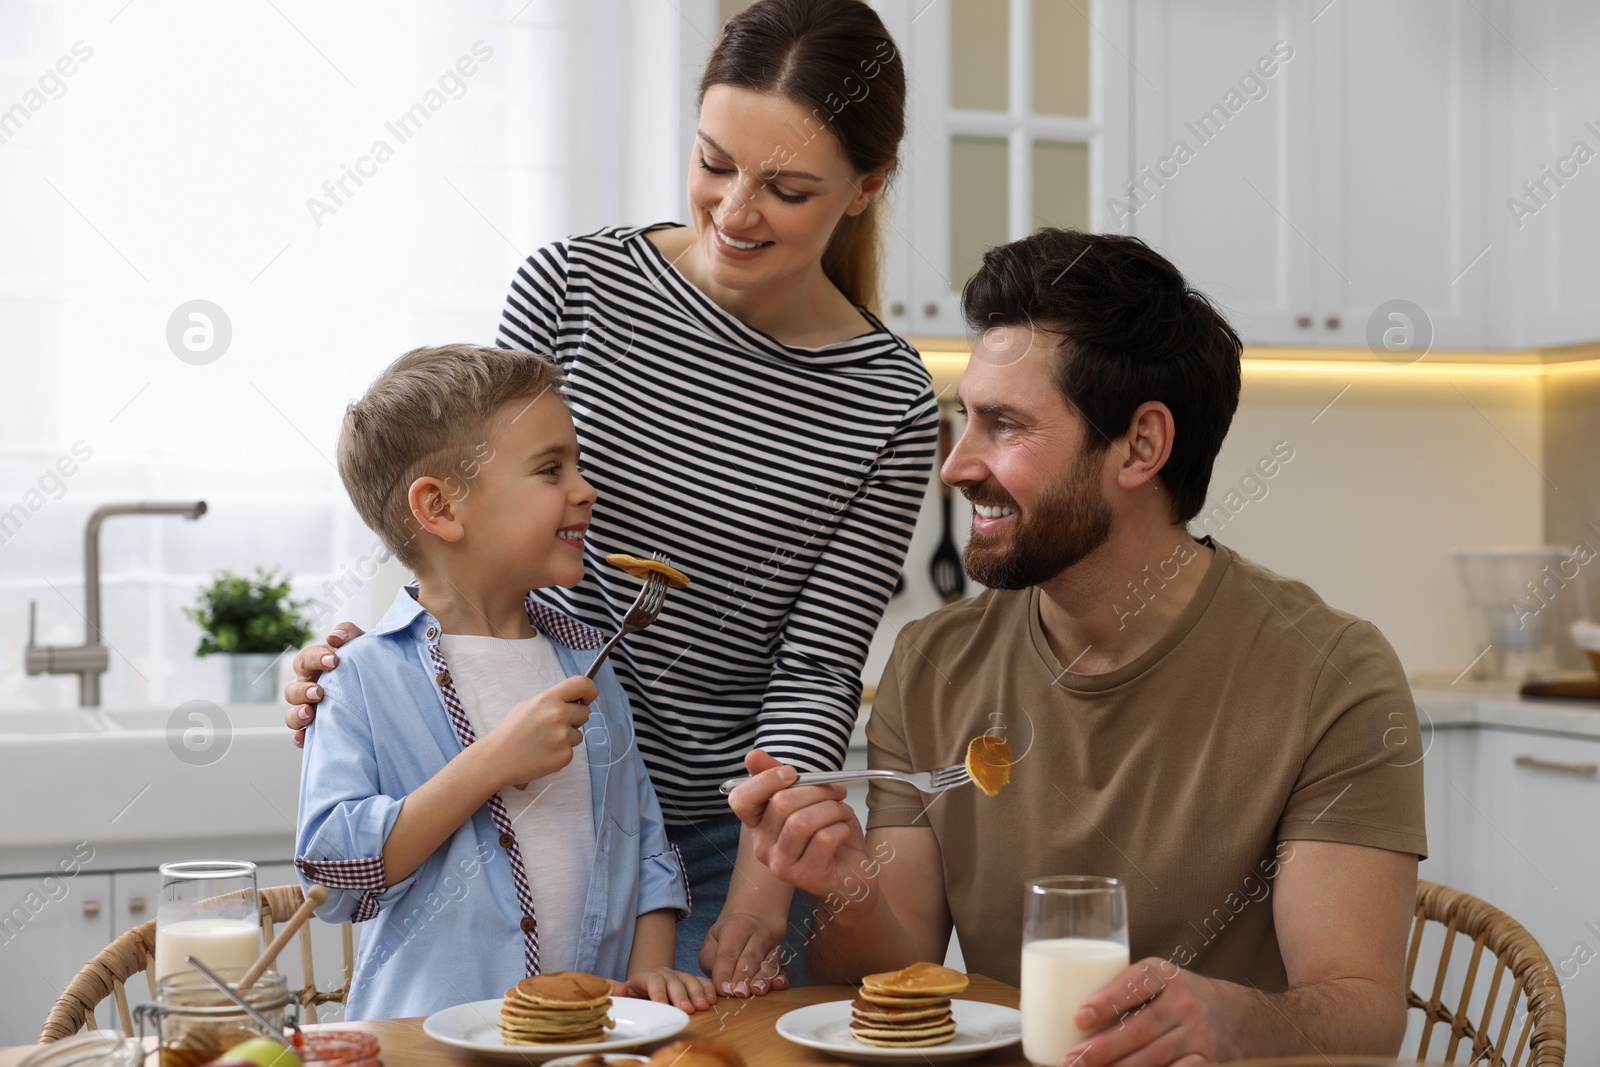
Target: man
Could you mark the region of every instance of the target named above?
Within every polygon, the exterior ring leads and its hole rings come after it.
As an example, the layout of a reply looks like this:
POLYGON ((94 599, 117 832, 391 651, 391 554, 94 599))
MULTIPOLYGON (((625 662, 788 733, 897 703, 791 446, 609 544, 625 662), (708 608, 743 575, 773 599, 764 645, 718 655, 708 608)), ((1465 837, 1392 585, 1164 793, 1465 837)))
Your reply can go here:
MULTIPOLYGON (((958 391, 967 426, 940 473, 975 505, 966 571, 990 590, 904 628, 878 691, 868 728, 871 766, 918 771, 960 762, 971 737, 1003 735, 1016 756, 1012 784, 992 799, 969 787, 929 796, 894 782, 872 782, 865 834, 836 786, 787 788, 795 773, 758 750, 746 758, 753 778, 730 797, 771 871, 822 900, 807 956, 812 980, 843 980, 944 956, 953 924, 969 968, 1013 983, 1019 979, 1023 881, 1048 874, 1112 874, 1127 883, 1132 967, 1083 1004, 1061 1004, 1083 1030, 1105 1027, 1065 1055, 1066 1065, 1183 1064, 1283 1053, 1396 1053, 1405 1029, 1403 960, 1425 831, 1415 713, 1401 665, 1376 628, 1324 604, 1313 591, 1189 533, 1239 396, 1241 343, 1220 314, 1164 259, 1135 238, 1048 230, 990 251, 962 297, 968 323, 981 333, 958 391)), ((1293 451, 1262 458, 1264 474, 1293 451)))

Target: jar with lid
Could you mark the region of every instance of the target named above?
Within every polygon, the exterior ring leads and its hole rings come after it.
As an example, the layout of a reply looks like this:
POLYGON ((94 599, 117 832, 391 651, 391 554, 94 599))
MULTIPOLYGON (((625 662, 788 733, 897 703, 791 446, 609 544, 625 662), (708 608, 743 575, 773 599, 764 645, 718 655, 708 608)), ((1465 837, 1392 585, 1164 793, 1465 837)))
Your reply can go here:
MULTIPOLYGON (((158 982, 155 1002, 141 1005, 136 1009, 141 1039, 147 1023, 154 1027, 158 1039, 159 1067, 195 1067, 214 1059, 225 1050, 252 1038, 271 1035, 265 1028, 197 971, 187 970, 167 975, 158 982)), ((297 1009, 283 974, 267 970, 242 996, 280 1032, 297 1022, 297 1009)), ((246 968, 216 968, 217 975, 236 988, 246 968)))
POLYGON ((355 1030, 315 1030, 304 1033, 304 1047, 300 1050, 306 1067, 382 1067, 378 1054, 379 1040, 372 1034, 355 1030))

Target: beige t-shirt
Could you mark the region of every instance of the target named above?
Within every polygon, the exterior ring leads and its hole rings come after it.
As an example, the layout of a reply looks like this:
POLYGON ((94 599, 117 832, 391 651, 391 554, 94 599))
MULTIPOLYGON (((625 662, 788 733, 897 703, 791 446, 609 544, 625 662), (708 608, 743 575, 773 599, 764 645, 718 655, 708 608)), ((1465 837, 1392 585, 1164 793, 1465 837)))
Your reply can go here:
MULTIPOLYGON (((1016 760, 1011 783, 995 798, 968 787, 927 797, 900 783, 871 783, 869 828, 931 825, 941 846, 947 898, 969 970, 1015 984, 1019 979, 1024 882, 1033 877, 1067 874, 1116 876, 1127 884, 1131 957, 1158 956, 1211 977, 1282 991, 1287 982, 1271 913, 1274 878, 1294 858, 1297 839, 1353 843, 1425 856, 1421 747, 1414 704, 1400 662, 1375 626, 1329 607, 1306 585, 1280 577, 1219 545, 1201 586, 1169 631, 1136 660, 1108 674, 1082 675, 1062 670, 1041 630, 1037 590, 986 592, 905 627, 878 689, 867 730, 873 768, 923 770, 961 762, 970 739, 987 731, 1006 737, 1016 760)), ((1142 581, 1147 596, 1160 595, 1161 576, 1142 581)))

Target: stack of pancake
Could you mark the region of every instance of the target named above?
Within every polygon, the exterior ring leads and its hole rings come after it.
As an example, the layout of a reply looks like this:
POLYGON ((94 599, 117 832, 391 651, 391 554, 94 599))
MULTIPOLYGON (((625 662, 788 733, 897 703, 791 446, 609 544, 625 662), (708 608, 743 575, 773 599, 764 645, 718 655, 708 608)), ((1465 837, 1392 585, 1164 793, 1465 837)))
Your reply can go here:
POLYGON ((872 1046, 894 1048, 924 1047, 946 1043, 954 1037, 956 1025, 951 1012, 950 997, 965 990, 969 982, 966 974, 931 963, 919 962, 897 972, 866 975, 858 998, 852 1002, 852 1020, 848 1029, 858 1041, 872 1046))
POLYGON ((589 974, 562 971, 523 979, 506 992, 499 1019, 499 1030, 506 1045, 574 1044, 603 1041, 607 1030, 615 1026, 609 1015, 612 985, 609 980, 589 974))

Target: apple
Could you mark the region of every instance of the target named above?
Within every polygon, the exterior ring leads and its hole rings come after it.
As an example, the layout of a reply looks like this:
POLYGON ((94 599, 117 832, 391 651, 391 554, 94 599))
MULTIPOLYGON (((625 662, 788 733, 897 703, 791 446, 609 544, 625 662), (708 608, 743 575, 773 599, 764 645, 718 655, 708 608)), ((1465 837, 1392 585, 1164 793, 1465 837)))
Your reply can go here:
POLYGON ((257 1037, 243 1042, 228 1049, 218 1056, 208 1067, 303 1067, 303 1061, 296 1051, 271 1038, 257 1037))

